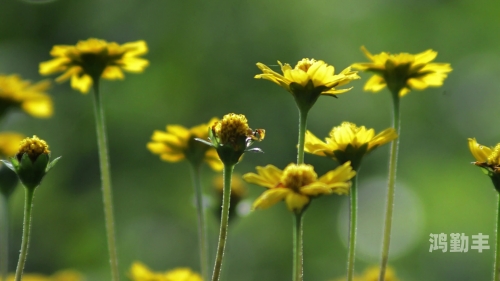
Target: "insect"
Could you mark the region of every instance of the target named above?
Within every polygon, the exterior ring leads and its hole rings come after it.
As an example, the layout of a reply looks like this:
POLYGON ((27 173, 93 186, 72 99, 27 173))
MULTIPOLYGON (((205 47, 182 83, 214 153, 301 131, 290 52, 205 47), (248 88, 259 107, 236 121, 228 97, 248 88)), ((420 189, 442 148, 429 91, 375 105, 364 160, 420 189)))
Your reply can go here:
POLYGON ((264 139, 265 135, 265 130, 263 129, 257 129, 254 131, 252 131, 251 138, 252 140, 256 141, 260 141, 264 139))

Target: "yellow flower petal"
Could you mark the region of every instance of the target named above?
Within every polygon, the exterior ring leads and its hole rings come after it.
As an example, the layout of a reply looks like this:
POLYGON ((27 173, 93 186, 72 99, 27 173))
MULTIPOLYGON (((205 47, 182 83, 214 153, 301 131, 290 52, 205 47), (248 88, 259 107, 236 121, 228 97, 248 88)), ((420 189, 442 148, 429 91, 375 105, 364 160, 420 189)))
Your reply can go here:
POLYGON ((68 68, 67 65, 70 61, 69 59, 65 58, 57 58, 52 60, 40 63, 39 69, 39 73, 43 75, 50 75, 59 72, 64 71, 68 68))
POLYGON ((367 82, 364 87, 364 90, 367 91, 377 92, 381 90, 386 87, 386 83, 383 77, 377 75, 373 75, 367 82))
POLYGON ((49 98, 40 98, 38 99, 33 99, 24 101, 21 105, 22 109, 26 112, 35 117, 42 118, 47 118, 53 115, 53 109, 52 100, 49 98))
MULTIPOLYGON (((171 134, 174 135, 178 136, 180 139, 184 140, 188 140, 191 134, 189 130, 186 128, 180 125, 167 125, 166 127, 166 131, 171 134)), ((207 132, 208 134, 208 129, 207 132)))
POLYGON ((270 189, 265 191, 262 195, 257 198, 253 204, 253 209, 264 209, 269 207, 275 204, 284 199, 289 194, 294 192, 290 190, 285 188, 273 188, 275 189, 270 189))
POLYGON ((336 183, 341 182, 347 182, 353 178, 356 174, 356 172, 352 169, 350 161, 349 161, 333 170, 329 171, 324 175, 322 176, 317 180, 329 186, 333 187, 336 183))
POLYGON ((492 154, 492 149, 488 147, 478 144, 475 138, 469 138, 468 140, 469 148, 471 152, 475 159, 479 162, 487 162, 488 157, 492 154))
POLYGON ((21 141, 25 138, 25 136, 21 134, 10 132, 2 132, 4 133, 0 133, 0 158, 12 157, 13 156, 18 152, 19 145, 21 141))
POLYGON ((222 171, 224 167, 224 165, 220 159, 216 150, 212 148, 210 148, 205 154, 205 162, 215 171, 222 171))
POLYGON ((308 130, 307 129, 305 136, 305 152, 321 156, 333 156, 333 151, 337 150, 337 145, 333 143, 328 143, 328 144, 322 141, 318 138, 312 133, 308 130))
POLYGON ((256 184, 265 187, 270 188, 274 188, 280 182, 281 174, 282 176, 282 171, 272 165, 268 165, 264 167, 256 167, 258 174, 250 173, 243 175, 243 179, 247 182, 256 184))
POLYGON ((160 155, 160 157, 163 161, 172 162, 177 162, 182 160, 185 159, 185 155, 184 154, 176 153, 168 154, 170 153, 164 153, 160 155))
POLYGON ((313 183, 305 186, 300 189, 300 193, 310 196, 314 196, 331 194, 332 193, 332 189, 323 183, 321 182, 315 182, 313 183))
POLYGON ((89 75, 85 74, 81 75, 83 76, 73 75, 72 74, 71 81, 71 87, 78 90, 82 93, 86 94, 89 90, 93 83, 92 79, 89 75))
POLYGON ((286 199, 285 199, 287 207, 290 211, 301 211, 304 207, 306 205, 310 202, 310 200, 308 196, 292 192, 290 192, 286 195, 286 199))
POLYGON ((107 67, 106 67, 101 77, 110 80, 120 79, 124 79, 124 75, 119 66, 109 66, 107 67))
POLYGON ((26 112, 35 117, 44 118, 51 117, 53 110, 52 105, 52 101, 49 95, 44 92, 49 89, 51 84, 50 81, 46 80, 33 84, 30 81, 22 80, 20 76, 16 75, 0 75, 0 104, 4 104, 4 110, 11 106, 16 108, 21 107, 26 112))

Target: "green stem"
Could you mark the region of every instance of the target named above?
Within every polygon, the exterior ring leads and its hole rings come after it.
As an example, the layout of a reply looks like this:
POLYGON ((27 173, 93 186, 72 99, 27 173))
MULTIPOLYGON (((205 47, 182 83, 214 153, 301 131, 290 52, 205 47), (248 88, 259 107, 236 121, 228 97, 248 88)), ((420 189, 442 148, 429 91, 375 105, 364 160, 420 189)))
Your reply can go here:
POLYGON ((22 241, 19 259, 16 270, 15 281, 21 281, 22 276, 27 256, 29 242, 31 223, 32 203, 35 189, 25 188, 25 200, 24 211, 23 232, 22 241))
POLYGON ((293 253, 294 257, 293 264, 293 281, 303 281, 303 238, 302 223, 303 211, 299 214, 294 214, 293 237, 293 253))
POLYGON ((493 280, 496 281, 500 281, 500 240, 499 242, 500 236, 500 194, 497 198, 498 202, 497 207, 497 212, 496 233, 496 242, 495 257, 495 261, 493 275, 493 280))
POLYGON ((299 132, 298 147, 297 164, 303 164, 304 162, 304 154, 305 136, 307 124, 307 120, 308 110, 304 110, 299 108, 299 132))
POLYGON ((383 239, 380 270, 379 281, 384 281, 388 260, 391 235, 393 213, 394 203, 395 187, 397 163, 400 134, 400 107, 399 90, 397 87, 391 90, 393 99, 393 127, 398 135, 398 138, 392 141, 391 146, 389 164, 389 173, 388 188, 386 202, 385 218, 383 234, 383 239))
POLYGON ((99 77, 93 78, 94 86, 94 111, 96 123, 97 138, 98 144, 101 177, 103 198, 106 230, 111 269, 111 281, 118 281, 119 279, 118 260, 116 247, 113 208, 112 191, 107 142, 106 138, 105 127, 104 113, 102 105, 101 96, 99 90, 99 77))
POLYGON ((207 230, 205 222, 205 212, 202 199, 203 201, 202 194, 203 196, 202 189, 200 179, 200 165, 191 163, 191 166, 193 186, 194 186, 195 199, 196 203, 198 223, 198 237, 199 241, 200 261, 201 272, 204 280, 209 280, 208 265, 207 230))
POLYGON ((7 280, 8 268, 8 256, 9 236, 8 238, 9 230, 9 219, 8 200, 7 196, 0 194, 0 224, 0 280, 7 280))
POLYGON ((216 259, 213 273, 212 277, 212 281, 219 281, 224 252, 227 236, 228 225, 229 215, 230 199, 231 187, 231 182, 234 165, 224 165, 223 176, 224 180, 223 195, 223 199, 221 220, 218 245, 217 250, 216 259))
POLYGON ((357 229, 357 182, 358 174, 352 180, 352 185, 350 189, 350 216, 349 223, 350 221, 349 236, 349 247, 348 254, 347 275, 347 281, 353 281, 355 258, 356 239, 357 229))

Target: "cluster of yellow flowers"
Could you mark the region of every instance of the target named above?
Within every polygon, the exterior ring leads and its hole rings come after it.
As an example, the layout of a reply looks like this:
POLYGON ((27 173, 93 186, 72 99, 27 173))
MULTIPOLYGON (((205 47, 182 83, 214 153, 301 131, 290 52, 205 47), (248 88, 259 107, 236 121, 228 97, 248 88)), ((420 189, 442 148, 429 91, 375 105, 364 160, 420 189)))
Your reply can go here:
MULTIPOLYGON (((364 90, 376 92, 388 87, 396 101, 412 91, 441 86, 451 69, 448 63, 432 63, 438 54, 431 49, 415 55, 406 53, 392 54, 384 52, 374 55, 362 46, 362 51, 371 62, 353 64, 335 75, 335 68, 321 60, 303 58, 293 67, 289 64, 278 61, 282 74, 261 63, 256 66, 263 72, 254 78, 269 80, 291 93, 299 110, 299 134, 297 163, 290 163, 282 170, 272 165, 256 167, 256 173, 247 173, 241 177, 247 182, 267 188, 253 203, 253 209, 264 209, 284 201, 287 208, 297 217, 297 239, 301 239, 302 228, 300 218, 314 198, 324 195, 355 195, 355 180, 364 156, 378 147, 398 139, 398 127, 385 129, 377 135, 373 129, 347 122, 333 128, 323 142, 306 128, 307 114, 321 95, 335 96, 349 91, 353 87, 338 89, 361 77, 353 69, 374 73, 364 86, 364 90), (333 159, 341 165, 319 177, 312 165, 304 163, 304 152, 333 159)), ((207 163, 215 172, 224 170, 225 176, 218 185, 223 198, 222 205, 221 231, 213 281, 218 280, 227 232, 228 202, 232 189, 234 203, 246 194, 238 179, 232 179, 233 168, 242 159, 244 152, 261 152, 260 148, 249 148, 254 142, 264 140, 265 129, 251 129, 245 115, 230 113, 219 119, 214 117, 206 123, 189 128, 178 125, 167 125, 165 131, 156 130, 147 144, 149 150, 166 162, 178 162, 186 159, 194 168, 194 186, 198 196, 200 228, 203 229, 203 209, 199 184, 196 173, 203 162, 207 163)), ((73 45, 55 45, 50 52, 53 59, 40 64, 39 71, 41 75, 63 74, 56 78, 57 83, 71 80, 71 87, 85 94, 93 87, 97 95, 100 78, 111 80, 124 79, 124 71, 136 73, 142 72, 149 65, 149 61, 140 57, 149 51, 144 40, 122 44, 91 38, 73 45)), ((0 117, 12 108, 18 107, 36 117, 50 117, 53 113, 52 100, 45 92, 50 86, 50 82, 44 81, 32 84, 16 75, 0 75, 0 117)), ((133 263, 128 277, 135 281, 200 281, 208 277, 203 250, 200 257, 203 277, 187 268, 180 268, 162 273, 155 273, 140 262, 133 263)), ((47 143, 35 137, 23 140, 23 136, 16 133, 0 133, 0 157, 25 154, 30 156, 49 153, 47 143)), ((478 144, 475 139, 469 139, 469 148, 476 160, 474 164, 487 170, 491 178, 500 177, 500 144, 491 149, 478 144)), ((23 275, 23 281, 80 281, 82 276, 68 270, 49 277, 30 275, 23 275)), ((384 279, 385 264, 384 270, 370 269, 361 276, 348 275, 348 280, 367 281, 378 280, 380 273, 384 279)), ((302 242, 298 240, 294 270, 294 280, 302 281, 302 242)), ((385 280, 397 281, 392 268, 385 271, 385 280)), ((203 231, 200 231, 200 248, 203 248, 203 231)), ((6 280, 15 280, 10 275, 6 280)))

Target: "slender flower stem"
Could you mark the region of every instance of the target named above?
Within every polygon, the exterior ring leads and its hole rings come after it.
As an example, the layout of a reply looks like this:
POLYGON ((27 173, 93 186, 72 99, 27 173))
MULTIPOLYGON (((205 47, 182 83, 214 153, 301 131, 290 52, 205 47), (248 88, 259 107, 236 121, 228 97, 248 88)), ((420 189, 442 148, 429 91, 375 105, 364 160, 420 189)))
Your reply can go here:
POLYGON ((496 233, 496 240, 495 259, 493 275, 493 281, 500 281, 500 240, 499 242, 500 236, 500 194, 497 198, 498 203, 497 206, 497 212, 496 233))
POLYGON ((303 281, 303 238, 302 223, 303 211, 299 214, 294 214, 293 246, 293 253, 294 257, 293 264, 293 281, 303 281))
POLYGON ((350 189, 350 216, 349 220, 350 224, 349 233, 349 248, 348 253, 347 274, 347 281, 353 281, 355 258, 356 239, 357 233, 357 180, 358 176, 356 175, 352 180, 352 185, 350 189))
POLYGON ((400 138, 400 108, 399 89, 397 88, 391 90, 393 98, 393 127, 398 135, 398 138, 392 141, 390 153, 388 188, 386 202, 385 218, 383 234, 383 239, 380 270, 379 281, 385 281, 385 274, 388 261, 391 235, 394 203, 395 188, 397 164, 399 140, 400 138))
POLYGON ((7 196, 0 194, 0 280, 6 280, 8 272, 8 254, 9 236, 8 238, 9 230, 9 217, 8 204, 8 200, 7 196))
POLYGON ((191 163, 192 178, 194 189, 198 221, 198 236, 199 242, 200 260, 201 272, 204 280, 209 280, 208 266, 208 260, 207 237, 207 230, 205 222, 205 212, 203 204, 202 189, 200 179, 200 165, 191 163))
POLYGON ((32 203, 35 189, 25 188, 25 200, 24 211, 23 232, 22 241, 19 259, 17 266, 15 277, 15 281, 21 281, 22 276, 27 256, 29 242, 31 223, 32 203))
POLYGON ((297 164, 303 164, 304 162, 304 154, 305 136, 307 124, 307 120, 308 110, 299 109, 299 132, 298 147, 297 164))
POLYGON ((99 153, 100 167, 103 197, 105 220, 107 239, 111 270, 111 281, 118 281, 119 279, 118 260, 116 247, 114 222, 113 207, 112 192, 110 170, 109 163, 107 139, 106 138, 104 114, 99 87, 99 77, 93 78, 94 86, 94 109, 96 124, 97 137, 99 153))
POLYGON ((221 219, 219 237, 216 258, 212 277, 212 281, 219 281, 224 252, 227 236, 228 225, 229 215, 230 199, 231 187, 231 182, 234 165, 224 165, 223 176, 224 180, 223 195, 223 201, 221 219))

